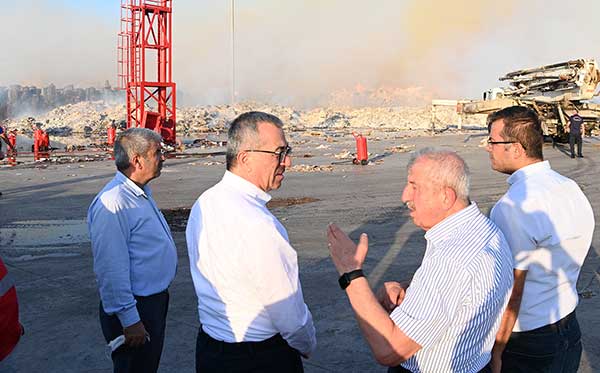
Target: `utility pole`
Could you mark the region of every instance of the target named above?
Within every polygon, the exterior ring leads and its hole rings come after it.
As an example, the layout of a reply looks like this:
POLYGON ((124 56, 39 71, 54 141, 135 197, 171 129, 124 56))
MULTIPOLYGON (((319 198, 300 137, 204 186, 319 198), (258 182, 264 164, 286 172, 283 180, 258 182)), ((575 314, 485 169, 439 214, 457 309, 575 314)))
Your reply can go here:
POLYGON ((230 32, 231 38, 231 104, 234 105, 236 100, 236 82, 235 69, 236 71, 235 64, 235 0, 231 0, 230 5, 230 22, 231 28, 230 32))

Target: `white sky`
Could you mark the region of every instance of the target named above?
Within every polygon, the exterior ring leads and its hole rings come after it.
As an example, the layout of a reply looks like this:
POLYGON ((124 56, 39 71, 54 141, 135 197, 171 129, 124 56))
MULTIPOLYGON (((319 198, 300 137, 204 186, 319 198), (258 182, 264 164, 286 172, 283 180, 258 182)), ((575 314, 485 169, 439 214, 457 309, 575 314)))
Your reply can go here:
MULTIPOLYGON (((477 98, 486 89, 499 85, 498 77, 509 71, 572 59, 600 57, 600 32, 592 15, 600 14, 600 0, 506 0, 502 1, 484 0, 382 0, 370 2, 362 0, 236 0, 236 82, 239 99, 258 99, 287 104, 312 104, 333 91, 352 88, 359 83, 368 88, 421 86, 443 98, 477 98)), ((68 84, 83 86, 100 85, 107 79, 116 85, 116 48, 120 0, 19 0, 3 6, 0 22, 3 26, 3 48, 0 54, 0 85, 33 84, 40 86, 53 82, 59 87, 68 84)), ((203 104, 229 102, 231 83, 230 0, 174 0, 174 79, 187 101, 203 104)))

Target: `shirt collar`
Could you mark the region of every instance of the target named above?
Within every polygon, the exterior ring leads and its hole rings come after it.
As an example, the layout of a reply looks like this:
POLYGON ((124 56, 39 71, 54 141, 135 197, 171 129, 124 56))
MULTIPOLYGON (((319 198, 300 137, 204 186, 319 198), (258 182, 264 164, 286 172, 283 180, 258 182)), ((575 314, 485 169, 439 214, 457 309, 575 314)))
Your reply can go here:
POLYGON ((133 192, 137 196, 143 196, 147 198, 152 195, 149 188, 146 184, 143 189, 141 188, 134 182, 122 173, 119 171, 117 171, 115 177, 117 181, 123 184, 133 192))
POLYGON ((518 182, 527 178, 532 175, 551 169, 549 162, 547 160, 545 161, 537 162, 526 166, 521 168, 516 171, 510 176, 509 176, 507 180, 508 184, 512 185, 518 182))
POLYGON ((228 185, 231 186, 254 199, 258 200, 263 205, 270 201, 272 197, 268 194, 249 181, 229 171, 226 171, 222 179, 223 182, 228 185))
POLYGON ((434 245, 442 242, 451 236, 450 232, 454 230, 459 226, 470 220, 479 213, 479 210, 476 203, 472 202, 469 206, 447 217, 435 225, 426 232, 425 237, 427 241, 431 241, 434 245))

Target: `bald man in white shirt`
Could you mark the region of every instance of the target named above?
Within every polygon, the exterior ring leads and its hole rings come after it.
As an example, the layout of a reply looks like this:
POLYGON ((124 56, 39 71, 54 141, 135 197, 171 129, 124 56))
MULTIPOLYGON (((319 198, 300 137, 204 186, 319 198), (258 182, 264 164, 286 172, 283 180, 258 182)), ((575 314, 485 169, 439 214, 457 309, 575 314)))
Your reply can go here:
POLYGON ((285 169, 291 165, 290 148, 284 136, 281 119, 261 112, 249 112, 241 115, 232 122, 229 130, 227 156, 227 170, 221 181, 201 195, 192 208, 186 231, 191 273, 197 295, 200 325, 196 348, 196 372, 244 371, 249 372, 303 372, 301 356, 306 358, 316 349, 316 336, 311 314, 304 301, 298 275, 297 254, 289 242, 286 230, 265 205, 271 198, 268 192, 279 188, 284 178, 285 169))

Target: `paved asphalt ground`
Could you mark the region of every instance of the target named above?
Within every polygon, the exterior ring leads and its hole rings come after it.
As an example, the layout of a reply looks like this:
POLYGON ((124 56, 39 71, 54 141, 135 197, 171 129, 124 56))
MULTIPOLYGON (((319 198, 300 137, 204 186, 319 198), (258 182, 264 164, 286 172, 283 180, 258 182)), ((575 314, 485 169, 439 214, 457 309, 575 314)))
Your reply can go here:
MULTIPOLYGON (((383 281, 409 278, 419 265, 425 246, 423 234, 411 221, 400 199, 406 176, 405 167, 410 153, 388 151, 391 147, 400 145, 437 146, 455 150, 466 159, 472 171, 472 198, 485 213, 506 190, 506 177, 490 170, 487 153, 477 145, 486 135, 482 130, 421 137, 408 137, 392 132, 373 133, 369 137, 369 149, 376 161, 369 166, 334 165, 332 171, 314 172, 287 172, 283 187, 272 195, 278 199, 304 197, 316 198, 315 202, 272 208, 288 230, 291 241, 298 253, 301 279, 305 297, 315 319, 319 350, 304 364, 307 372, 385 372, 385 368, 377 365, 361 336, 344 293, 338 288, 336 271, 328 256, 324 231, 329 222, 335 222, 356 239, 361 231, 369 233, 371 246, 365 268, 372 286, 379 286, 383 281)), ((111 368, 97 318, 99 302, 92 267, 91 251, 85 224, 86 210, 93 197, 114 174, 114 166, 109 160, 31 168, 0 168, 0 190, 4 193, 0 200, 0 252, 16 282, 26 334, 8 360, 0 364, 0 372, 110 372, 111 368)), ((170 289, 171 298, 161 372, 194 372, 195 339, 198 327, 196 301, 189 270, 183 224, 174 224, 173 231, 179 254, 178 273, 170 289)), ((150 183, 160 209, 189 208, 201 193, 220 179, 224 170, 223 155, 209 159, 187 158, 167 160, 161 178, 150 183)), ((580 372, 600 372, 600 276, 600 236, 598 228, 579 280, 580 302, 577 313, 582 328, 584 352, 580 372)), ((597 138, 586 139, 583 159, 569 159, 565 147, 545 144, 545 155, 555 169, 578 181, 594 207, 596 222, 600 222, 600 199, 599 178, 600 148, 597 138)), ((317 134, 295 132, 289 135, 295 151, 294 164, 328 165, 334 160, 333 154, 354 148, 352 136, 326 138, 317 134)))

